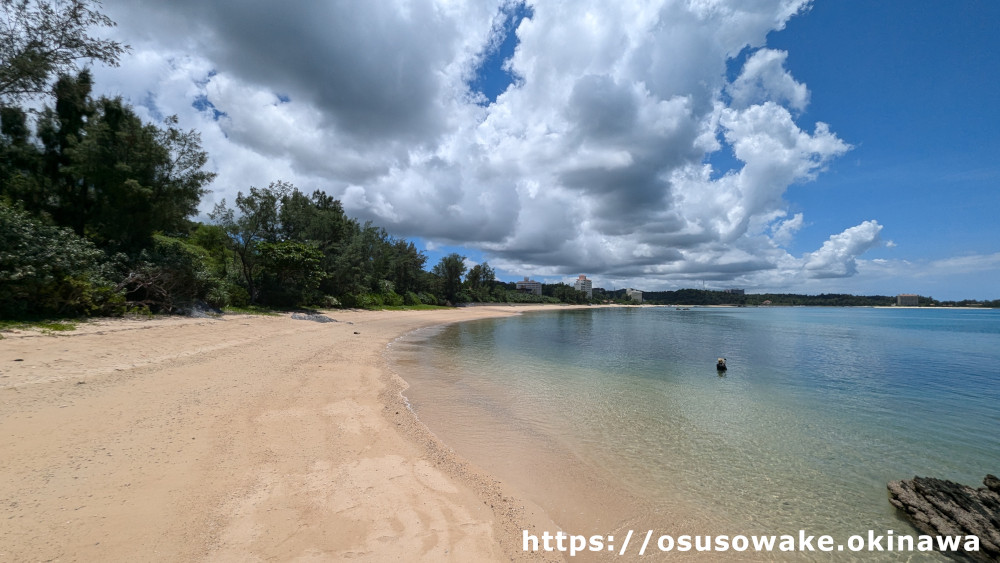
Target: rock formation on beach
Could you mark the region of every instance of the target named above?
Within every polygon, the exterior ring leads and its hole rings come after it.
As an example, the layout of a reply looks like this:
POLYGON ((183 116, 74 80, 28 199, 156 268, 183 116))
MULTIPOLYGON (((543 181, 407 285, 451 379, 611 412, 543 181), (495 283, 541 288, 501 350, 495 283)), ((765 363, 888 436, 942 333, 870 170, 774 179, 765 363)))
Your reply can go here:
POLYGON ((293 313, 291 316, 292 319, 299 320, 308 320, 322 323, 337 322, 336 320, 324 315, 320 314, 297 313, 293 313))
POLYGON ((985 487, 977 489, 942 479, 918 477, 908 480, 893 481, 888 483, 889 501, 906 515, 918 530, 928 535, 976 535, 980 542, 980 552, 967 554, 972 558, 984 561, 1000 561, 1000 479, 992 475, 987 475, 983 482, 985 487))

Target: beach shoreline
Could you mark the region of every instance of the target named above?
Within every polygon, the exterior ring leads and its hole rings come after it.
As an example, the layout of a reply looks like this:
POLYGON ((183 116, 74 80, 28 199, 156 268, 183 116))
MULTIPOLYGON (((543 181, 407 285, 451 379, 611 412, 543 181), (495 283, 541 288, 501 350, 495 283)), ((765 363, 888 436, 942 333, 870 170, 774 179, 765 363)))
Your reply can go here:
POLYGON ((88 322, 69 332, 8 331, 0 343, 0 472, 9 477, 0 484, 0 559, 14 561, 45 560, 118 561, 141 559, 235 561, 339 558, 480 561, 540 558, 548 554, 521 553, 521 530, 557 528, 544 511, 493 476, 463 460, 437 438, 406 408, 403 378, 389 369, 384 355, 390 342, 418 328, 568 306, 492 306, 425 311, 326 311, 337 323, 320 323, 279 316, 226 315, 220 318, 105 319, 88 322))

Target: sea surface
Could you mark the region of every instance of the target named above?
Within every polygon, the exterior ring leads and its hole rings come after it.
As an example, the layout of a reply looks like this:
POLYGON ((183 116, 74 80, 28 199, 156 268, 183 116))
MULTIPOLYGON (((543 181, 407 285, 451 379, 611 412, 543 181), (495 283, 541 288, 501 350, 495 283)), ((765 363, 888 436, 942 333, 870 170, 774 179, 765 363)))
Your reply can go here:
POLYGON ((866 532, 914 534, 887 501, 886 482, 918 475, 943 478, 978 487, 986 473, 1000 474, 1000 310, 857 308, 711 308, 635 307, 552 311, 417 330, 391 345, 389 356, 397 372, 411 385, 404 393, 418 417, 456 452, 521 489, 569 533, 608 533, 613 530, 661 528, 671 533, 784 534, 830 534, 839 542, 866 532), (716 358, 726 357, 729 370, 717 373, 716 358))

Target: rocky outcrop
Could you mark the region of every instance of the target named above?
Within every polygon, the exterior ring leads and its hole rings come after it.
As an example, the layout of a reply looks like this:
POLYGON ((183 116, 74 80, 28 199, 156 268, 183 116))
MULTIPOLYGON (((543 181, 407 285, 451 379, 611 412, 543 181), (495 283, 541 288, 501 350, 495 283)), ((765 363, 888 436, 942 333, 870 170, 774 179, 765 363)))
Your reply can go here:
POLYGON ((977 489, 942 479, 915 477, 909 480, 893 481, 888 484, 889 502, 906 514, 917 529, 928 535, 959 536, 975 535, 979 538, 980 552, 966 554, 975 559, 985 561, 1000 561, 1000 479, 988 474, 984 480, 985 487, 977 489))
POLYGON ((323 323, 336 322, 336 320, 321 314, 293 313, 291 316, 292 319, 299 320, 306 320, 323 323))

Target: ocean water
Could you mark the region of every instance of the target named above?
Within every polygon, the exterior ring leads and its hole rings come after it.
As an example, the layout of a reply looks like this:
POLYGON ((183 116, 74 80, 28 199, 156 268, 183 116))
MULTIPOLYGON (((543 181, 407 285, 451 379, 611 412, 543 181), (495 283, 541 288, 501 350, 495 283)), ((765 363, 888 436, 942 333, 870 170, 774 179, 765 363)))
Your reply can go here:
POLYGON ((1000 310, 825 308, 694 308, 642 307, 553 311, 423 329, 393 343, 390 356, 396 370, 411 386, 404 392, 421 421, 457 452, 526 492, 569 533, 608 533, 612 530, 662 528, 672 533, 829 533, 839 542, 866 531, 913 533, 887 501, 886 482, 918 475, 944 478, 979 487, 985 473, 1000 474, 1000 310), (716 357, 727 357, 729 370, 720 375, 715 368, 716 357))

